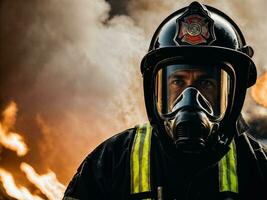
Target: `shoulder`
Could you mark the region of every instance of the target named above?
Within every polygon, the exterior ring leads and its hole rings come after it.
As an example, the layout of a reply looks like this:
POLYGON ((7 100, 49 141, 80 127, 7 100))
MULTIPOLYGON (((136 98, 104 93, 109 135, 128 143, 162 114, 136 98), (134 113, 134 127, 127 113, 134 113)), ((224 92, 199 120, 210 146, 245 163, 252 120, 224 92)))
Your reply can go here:
POLYGON ((65 197, 70 197, 80 199, 89 199, 93 196, 99 196, 99 199, 107 199, 111 192, 110 186, 114 179, 122 180, 116 177, 120 176, 121 170, 125 168, 130 149, 131 144, 133 140, 135 133, 135 128, 131 128, 117 134, 106 140, 98 146, 86 157, 78 168, 76 173, 69 184, 65 192, 65 197))
POLYGON ((253 137, 251 134, 247 133, 246 133, 248 140, 251 146, 257 157, 257 158, 260 157, 265 157, 265 162, 267 162, 267 149, 266 145, 265 145, 253 137))
POLYGON ((128 151, 131 146, 132 142, 134 138, 136 128, 130 128, 111 137, 103 142, 99 145, 90 153, 88 155, 85 159, 86 160, 98 160, 107 156, 119 154, 123 152, 124 151, 128 151))
POLYGON ((109 170, 112 170, 117 166, 125 165, 129 156, 136 131, 136 127, 133 128, 130 128, 114 135, 101 143, 91 152, 87 155, 77 170, 78 172, 85 171, 88 175, 88 171, 94 171, 94 172, 100 171, 102 175, 107 174, 112 172, 109 170), (86 169, 90 167, 90 170, 86 169))
POLYGON ((253 137, 251 133, 251 129, 247 123, 245 121, 241 115, 239 116, 237 123, 237 127, 238 135, 237 140, 241 140, 242 141, 241 143, 247 146, 249 146, 252 151, 256 153, 260 153, 265 155, 266 158, 267 151, 267 147, 259 141, 253 137))
POLYGON ((255 158, 261 157, 265 157, 265 162, 267 162, 267 149, 266 145, 265 145, 251 135, 249 130, 248 130, 244 132, 237 137, 237 141, 238 139, 240 144, 241 142, 241 146, 244 147, 248 147, 252 153, 257 157, 255 158))
POLYGON ((238 155, 241 159, 242 157, 242 162, 246 162, 248 166, 249 165, 255 165, 256 162, 256 169, 261 175, 266 182, 267 182, 267 150, 266 146, 252 136, 251 132, 251 128, 249 127, 245 121, 241 116, 238 121, 237 126, 238 124, 237 128, 238 134, 235 140, 237 143, 237 147, 238 155))
POLYGON ((238 155, 243 158, 242 160, 247 163, 246 167, 250 163, 251 165, 256 163, 256 168, 252 168, 255 169, 260 175, 262 180, 266 183, 267 183, 267 150, 266 146, 256 139, 250 134, 248 130, 247 131, 239 135, 237 139, 240 152, 238 155))

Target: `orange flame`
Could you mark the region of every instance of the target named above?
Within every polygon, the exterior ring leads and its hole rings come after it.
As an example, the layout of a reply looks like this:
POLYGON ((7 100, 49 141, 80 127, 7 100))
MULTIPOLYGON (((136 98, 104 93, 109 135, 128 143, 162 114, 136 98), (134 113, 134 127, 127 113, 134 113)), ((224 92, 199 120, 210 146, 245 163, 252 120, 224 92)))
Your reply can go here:
MULTIPOLYGON (((24 141, 23 137, 17 133, 10 132, 14 125, 16 121, 16 117, 17 109, 16 103, 12 102, 8 106, 3 113, 3 119, 0 123, 0 145, 4 146, 4 147, 16 152, 18 156, 23 156, 27 154, 28 150, 27 146, 24 141)), ((50 171, 46 174, 42 175, 37 174, 33 167, 26 163, 21 163, 20 168, 25 173, 28 180, 32 183, 49 199, 53 200, 57 200, 62 199, 65 188, 65 186, 58 181, 56 176, 54 172, 50 171)), ((9 196, 21 200, 42 200, 42 198, 36 195, 31 194, 31 192, 26 188, 21 186, 19 187, 16 185, 12 174, 0 167, 0 181, 2 181, 3 186, 9 196)))
POLYGON ((28 189, 24 187, 20 187, 16 186, 13 176, 8 172, 1 168, 0 169, 0 177, 3 183, 4 189, 5 189, 7 194, 10 196, 20 200, 43 200, 39 196, 33 195, 30 193, 28 189))
POLYGON ((59 200, 63 198, 63 195, 65 190, 65 186, 63 184, 59 183, 54 172, 50 171, 50 172, 44 175, 38 175, 33 168, 29 165, 25 163, 22 163, 20 167, 22 169, 21 170, 25 172, 28 179, 40 189, 40 191, 48 197, 48 199, 55 200, 59 200))
POLYGON ((15 103, 13 102, 11 102, 9 106, 3 111, 3 119, 1 123, 0 124, 0 146, 1 144, 5 147, 16 152, 18 156, 23 156, 27 153, 28 149, 26 144, 25 144, 23 139, 20 135, 16 133, 10 132, 10 130, 13 126, 15 123, 16 119, 17 107, 15 103))
POLYGON ((258 79, 256 83, 252 88, 251 94, 254 100, 259 104, 267 108, 267 77, 267 72, 258 78, 258 79))

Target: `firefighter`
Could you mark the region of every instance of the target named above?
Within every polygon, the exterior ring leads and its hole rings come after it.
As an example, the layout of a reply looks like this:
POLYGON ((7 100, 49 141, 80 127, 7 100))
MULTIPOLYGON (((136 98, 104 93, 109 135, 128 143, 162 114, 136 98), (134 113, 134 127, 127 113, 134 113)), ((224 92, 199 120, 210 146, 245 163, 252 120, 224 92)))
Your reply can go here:
POLYGON ((148 52, 144 57, 141 63, 141 70, 143 78, 145 102, 149 123, 134 127, 112 137, 104 142, 88 155, 79 168, 66 190, 64 200, 109 199, 165 199, 170 200, 179 199, 183 200, 224 199, 259 200, 267 198, 267 165, 266 148, 249 135, 249 128, 242 117, 241 112, 247 88, 256 83, 256 67, 252 60, 253 50, 245 41, 244 37, 237 25, 227 15, 212 7, 194 2, 188 6, 173 13, 160 24, 153 36, 148 52))

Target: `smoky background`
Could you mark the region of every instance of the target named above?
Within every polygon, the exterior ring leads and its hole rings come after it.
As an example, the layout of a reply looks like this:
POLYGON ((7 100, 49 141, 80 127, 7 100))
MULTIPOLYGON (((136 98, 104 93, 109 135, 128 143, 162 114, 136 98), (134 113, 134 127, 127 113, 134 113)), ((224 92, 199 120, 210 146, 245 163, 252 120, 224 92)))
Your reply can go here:
MULTIPOLYGON (((53 170, 63 184, 67 184, 86 155, 105 139, 115 134, 133 126, 147 121, 143 100, 142 81, 139 65, 148 48, 150 40, 155 30, 162 20, 172 12, 192 2, 187 0, 172 0, 168 1, 158 0, 61 0, 29 0, 25 1, 17 0, 0 0, 0 107, 2 111, 12 100, 18 105, 17 121, 14 130, 22 134, 30 149, 29 153, 18 161, 15 154, 1 147, 0 152, 0 165, 17 174, 18 180, 22 179, 17 171, 19 163, 23 160, 31 164, 41 173, 49 169, 53 170)), ((267 71, 267 58, 265 54, 267 47, 267 27, 266 16, 267 2, 263 0, 252 1, 244 0, 229 0, 221 1, 206 0, 201 2, 216 7, 230 16, 240 27, 244 34, 248 44, 254 47, 255 53, 254 60, 258 68, 259 76, 267 71)), ((266 134, 267 109, 255 103, 252 99, 249 91, 243 112, 244 116, 253 126, 258 135, 266 134)))

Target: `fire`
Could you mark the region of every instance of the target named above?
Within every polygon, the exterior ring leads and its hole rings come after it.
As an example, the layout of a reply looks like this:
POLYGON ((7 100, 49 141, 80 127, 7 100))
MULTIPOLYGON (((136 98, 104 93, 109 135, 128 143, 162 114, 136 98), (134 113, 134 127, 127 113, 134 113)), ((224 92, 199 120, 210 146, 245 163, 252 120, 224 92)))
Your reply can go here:
MULTIPOLYGON (((3 118, 0 124, 0 147, 2 146, 16 152, 18 156, 22 157, 27 154, 28 148, 24 141, 23 137, 17 133, 14 133, 10 131, 13 127, 16 121, 17 107, 15 102, 11 102, 3 112, 3 118)), ((28 180, 38 188, 47 199, 56 200, 62 199, 65 188, 65 186, 58 181, 55 172, 50 171, 46 174, 40 175, 35 171, 33 167, 26 163, 22 162, 20 166, 21 171, 25 173, 28 180)), ((41 196, 34 195, 26 188, 22 186, 17 186, 14 179, 12 174, 4 169, 0 167, 0 183, 2 182, 4 188, 9 196, 21 200, 42 200, 41 196)))
POLYGON ((5 188, 8 195, 17 199, 22 200, 22 199, 29 200, 41 200, 43 199, 39 197, 31 194, 28 189, 27 189, 24 187, 17 187, 14 180, 13 175, 1 168, 0 169, 0 179, 2 180, 4 188, 5 188))
POLYGON ((254 100, 259 104, 267 108, 267 77, 267 72, 260 77, 258 79, 256 83, 252 88, 251 94, 254 100))
POLYGON ((15 123, 16 119, 17 107, 15 103, 13 102, 11 102, 9 106, 3 111, 3 119, 1 123, 0 124, 0 146, 1 144, 5 147, 16 152, 18 156, 24 156, 27 152, 28 151, 27 146, 24 141, 22 137, 19 134, 11 132, 10 130, 13 126, 15 123))
POLYGON ((48 197, 48 199, 57 200, 62 199, 64 193, 65 187, 65 186, 58 182, 58 181, 54 172, 50 171, 50 172, 44 175, 38 175, 32 167, 26 163, 22 163, 20 167, 22 171, 24 171, 25 172, 28 179, 40 189, 40 191, 48 197))

